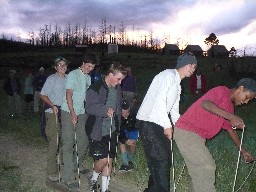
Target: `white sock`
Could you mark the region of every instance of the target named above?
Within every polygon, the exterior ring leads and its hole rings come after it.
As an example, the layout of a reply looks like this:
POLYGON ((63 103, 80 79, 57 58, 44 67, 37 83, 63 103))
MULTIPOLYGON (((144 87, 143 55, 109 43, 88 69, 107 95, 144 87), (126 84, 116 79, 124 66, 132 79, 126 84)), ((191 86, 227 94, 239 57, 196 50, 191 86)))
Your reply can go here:
POLYGON ((102 182, 101 191, 104 192, 108 189, 110 178, 110 176, 106 177, 108 176, 102 176, 102 182))
POLYGON ((101 173, 98 173, 94 171, 93 172, 93 176, 92 174, 91 180, 93 180, 97 181, 100 174, 101 173))

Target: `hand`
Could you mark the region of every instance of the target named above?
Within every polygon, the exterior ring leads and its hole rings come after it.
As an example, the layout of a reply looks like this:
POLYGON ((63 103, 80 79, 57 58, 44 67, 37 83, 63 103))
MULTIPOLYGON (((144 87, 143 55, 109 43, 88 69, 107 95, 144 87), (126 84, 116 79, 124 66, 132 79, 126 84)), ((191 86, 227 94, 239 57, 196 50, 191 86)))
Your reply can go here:
POLYGON ((114 115, 114 109, 113 108, 109 108, 107 112, 108 117, 113 117, 114 115))
POLYGON ((232 127, 239 129, 244 129, 245 125, 242 119, 239 117, 235 115, 230 119, 230 120, 232 127))
POLYGON ((164 128, 164 133, 170 141, 171 140, 172 140, 173 129, 171 128, 166 128, 165 130, 164 128))
POLYGON ((52 109, 55 115, 57 116, 58 114, 58 109, 55 105, 51 107, 53 108, 52 109))
POLYGON ((244 159, 246 163, 250 163, 254 161, 255 159, 250 153, 246 152, 244 152, 243 155, 244 159))
POLYGON ((129 138, 126 142, 127 145, 134 145, 136 142, 136 140, 130 139, 129 138))
POLYGON ((71 113, 71 118, 74 125, 77 123, 78 119, 77 115, 75 113, 71 113))

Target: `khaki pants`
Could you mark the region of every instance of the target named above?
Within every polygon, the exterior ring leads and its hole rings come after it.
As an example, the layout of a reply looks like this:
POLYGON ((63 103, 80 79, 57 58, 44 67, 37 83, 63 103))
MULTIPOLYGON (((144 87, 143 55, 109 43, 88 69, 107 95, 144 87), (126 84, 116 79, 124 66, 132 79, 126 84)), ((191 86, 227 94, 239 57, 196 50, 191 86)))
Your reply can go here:
POLYGON ((75 141, 76 143, 77 141, 79 165, 80 169, 82 167, 82 163, 85 156, 88 145, 88 138, 85 131, 85 125, 86 115, 84 114, 78 115, 78 122, 74 127, 71 117, 70 113, 69 113, 65 111, 61 110, 62 135, 62 141, 63 161, 64 165, 63 170, 63 181, 66 182, 71 182, 75 180, 76 173, 77 167, 77 155, 75 147, 75 141), (76 142, 75 140, 75 130, 76 131, 76 142))
POLYGON ((192 132, 180 129, 175 127, 174 132, 174 139, 180 152, 184 159, 188 169, 189 174, 191 178, 192 183, 190 185, 190 191, 199 192, 216 192, 215 185, 215 173, 216 167, 215 162, 210 153, 208 149, 205 145, 205 139, 196 134, 192 132))
POLYGON ((49 113, 45 112, 46 120, 46 129, 45 131, 47 136, 48 144, 48 153, 47 164, 46 173, 47 175, 56 174, 58 173, 58 168, 57 155, 60 155, 58 148, 59 150, 60 132, 60 124, 58 120, 56 120, 56 115, 53 113, 49 113))

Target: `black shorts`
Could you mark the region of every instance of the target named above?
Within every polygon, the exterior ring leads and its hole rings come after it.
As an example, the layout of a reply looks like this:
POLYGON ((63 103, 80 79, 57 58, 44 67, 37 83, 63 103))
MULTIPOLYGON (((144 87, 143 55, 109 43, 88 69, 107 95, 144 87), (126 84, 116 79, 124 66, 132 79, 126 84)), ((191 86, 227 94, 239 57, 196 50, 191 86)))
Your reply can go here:
POLYGON ((111 139, 109 135, 108 136, 104 136, 101 141, 97 141, 90 139, 89 142, 89 153, 91 157, 95 160, 103 159, 108 157, 108 154, 110 158, 115 158, 116 154, 117 138, 117 134, 112 132, 111 139), (110 145, 110 151, 109 148, 109 143, 110 145))
POLYGON ((25 94, 25 95, 24 99, 26 103, 29 103, 33 101, 34 95, 32 94, 25 94))

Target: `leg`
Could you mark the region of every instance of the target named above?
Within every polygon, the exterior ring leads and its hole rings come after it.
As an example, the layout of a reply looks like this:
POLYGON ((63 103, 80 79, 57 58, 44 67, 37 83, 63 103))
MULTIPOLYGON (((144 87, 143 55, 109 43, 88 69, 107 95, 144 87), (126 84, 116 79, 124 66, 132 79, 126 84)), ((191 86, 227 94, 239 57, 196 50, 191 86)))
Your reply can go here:
POLYGON ((75 142, 74 137, 74 126, 71 119, 70 113, 67 112, 62 110, 61 112, 62 132, 62 141, 63 161, 64 165, 63 170, 63 181, 66 182, 70 182, 75 180, 74 165, 74 146, 75 142))
POLYGON ((46 172, 48 176, 51 175, 58 175, 58 169, 57 158, 58 150, 57 135, 59 135, 59 124, 58 120, 56 125, 56 116, 52 113, 46 113, 46 133, 48 140, 48 152, 47 165, 46 172))
POLYGON ((149 185, 148 190, 153 192, 158 191, 165 192, 170 191, 170 177, 171 155, 171 151, 170 142, 166 136, 164 134, 164 129, 158 125, 155 124, 150 122, 140 121, 139 122, 139 129, 146 158, 147 159, 148 167, 150 171, 150 178, 152 182, 149 185))
POLYGON ((193 187, 192 191, 201 192, 216 192, 215 185, 214 187, 215 181, 215 174, 216 166, 214 161, 209 151, 205 145, 205 140, 195 133, 176 128, 174 132, 174 138, 179 150, 183 157, 185 161, 192 181, 193 187))
POLYGON ((85 131, 85 114, 80 114, 82 115, 78 115, 78 123, 76 125, 76 130, 77 140, 78 150, 79 166, 81 169, 83 162, 86 152, 86 150, 88 146, 88 139, 87 135, 85 131))

